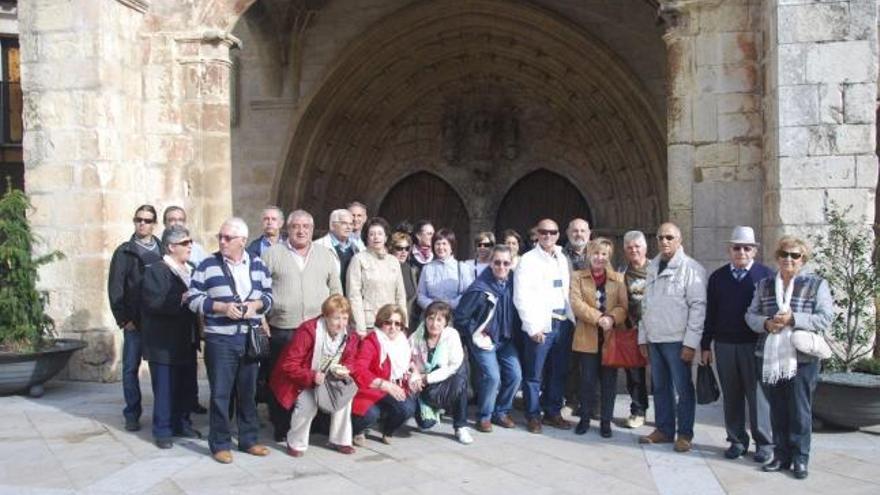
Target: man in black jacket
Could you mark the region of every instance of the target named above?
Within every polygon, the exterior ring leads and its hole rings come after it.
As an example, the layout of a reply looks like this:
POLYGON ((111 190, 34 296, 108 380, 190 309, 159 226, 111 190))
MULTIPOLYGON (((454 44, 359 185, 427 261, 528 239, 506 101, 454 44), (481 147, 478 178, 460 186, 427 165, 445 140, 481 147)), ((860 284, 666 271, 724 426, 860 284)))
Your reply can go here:
POLYGON ((144 271, 147 266, 162 259, 162 247, 160 241, 152 234, 157 218, 156 209, 150 205, 143 205, 137 208, 133 219, 135 231, 130 240, 122 243, 115 251, 111 261, 108 280, 108 293, 111 309, 117 324, 123 331, 122 381, 126 405, 123 411, 126 431, 136 431, 140 429, 139 419, 142 413, 141 396, 138 374, 142 356, 142 339, 140 331, 141 315, 141 287, 144 271))

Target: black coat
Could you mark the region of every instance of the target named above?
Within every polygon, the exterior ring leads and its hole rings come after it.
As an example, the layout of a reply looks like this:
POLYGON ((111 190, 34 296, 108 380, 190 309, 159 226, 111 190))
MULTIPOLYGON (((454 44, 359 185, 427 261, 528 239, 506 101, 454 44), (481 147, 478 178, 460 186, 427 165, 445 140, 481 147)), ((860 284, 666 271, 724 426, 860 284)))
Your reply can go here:
MULTIPOLYGON (((123 243, 115 250, 111 260, 108 281, 108 293, 111 309, 117 324, 121 328, 128 322, 134 322, 136 327, 140 329, 141 313, 141 284, 146 266, 162 260, 161 255, 153 252, 143 253, 134 245, 134 235, 131 240, 123 243)), ((153 237, 159 248, 159 253, 163 252, 161 242, 153 237)))
POLYGON ((142 288, 142 337, 144 357, 147 361, 161 364, 176 365, 193 364, 195 357, 195 351, 197 347, 196 317, 181 301, 187 287, 179 277, 175 275, 166 263, 160 262, 149 266, 145 271, 142 288))

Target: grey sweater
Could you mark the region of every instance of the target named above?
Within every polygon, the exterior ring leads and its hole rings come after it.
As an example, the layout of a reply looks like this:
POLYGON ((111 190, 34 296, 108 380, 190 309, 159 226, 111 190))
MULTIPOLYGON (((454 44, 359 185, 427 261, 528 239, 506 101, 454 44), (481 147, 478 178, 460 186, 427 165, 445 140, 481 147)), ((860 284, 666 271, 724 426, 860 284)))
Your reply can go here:
POLYGON ((286 241, 274 245, 265 251, 261 257, 271 276, 274 296, 274 304, 268 315, 268 321, 271 326, 284 329, 296 329, 303 321, 321 315, 321 304, 332 294, 343 294, 336 260, 331 252, 323 246, 312 244, 305 266, 301 270, 286 241))

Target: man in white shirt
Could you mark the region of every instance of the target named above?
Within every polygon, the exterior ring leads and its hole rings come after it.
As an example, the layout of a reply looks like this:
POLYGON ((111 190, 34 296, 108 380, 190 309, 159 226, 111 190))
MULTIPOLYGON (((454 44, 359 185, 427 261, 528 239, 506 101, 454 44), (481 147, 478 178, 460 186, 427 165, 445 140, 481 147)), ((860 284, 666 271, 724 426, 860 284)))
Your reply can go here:
POLYGON ((353 217, 350 211, 346 209, 338 209, 331 212, 329 223, 329 230, 328 234, 314 242, 317 245, 323 246, 330 250, 336 260, 342 287, 346 287, 346 276, 349 264, 351 260, 361 249, 358 244, 352 241, 351 237, 353 229, 353 217))
POLYGON ((569 357, 571 350, 574 319, 569 302, 569 265, 561 247, 555 244, 559 237, 559 227, 553 220, 545 219, 536 224, 540 240, 535 248, 523 255, 515 272, 514 291, 514 302, 522 322, 522 329, 529 337, 525 343, 523 369, 523 390, 526 407, 527 429, 533 433, 540 433, 542 429, 541 408, 544 412, 543 423, 561 429, 571 429, 571 424, 561 417, 561 411, 569 357), (539 399, 543 376, 546 380, 543 396, 539 399))

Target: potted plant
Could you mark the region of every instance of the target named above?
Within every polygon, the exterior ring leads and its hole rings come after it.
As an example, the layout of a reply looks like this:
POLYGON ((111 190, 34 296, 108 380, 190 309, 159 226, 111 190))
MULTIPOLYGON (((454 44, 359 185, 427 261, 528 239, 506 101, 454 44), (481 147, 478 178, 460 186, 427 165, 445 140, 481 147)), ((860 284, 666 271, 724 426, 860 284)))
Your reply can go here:
POLYGON ((26 196, 22 191, 13 189, 7 178, 7 191, 0 200, 0 391, 2 395, 27 391, 33 396, 42 396, 44 383, 64 368, 73 352, 86 346, 82 341, 54 338, 54 322, 44 313, 48 294, 40 291, 36 287, 39 266, 64 257, 61 252, 55 251, 36 257, 31 254, 35 238, 25 215, 31 207, 26 196))
POLYGON ((850 209, 841 210, 833 201, 825 214, 829 225, 827 234, 814 236, 816 272, 830 283, 836 309, 829 335, 824 335, 833 351, 833 357, 826 362, 815 392, 813 411, 815 417, 824 422, 838 426, 853 428, 880 424, 880 364, 867 359, 873 352, 873 341, 877 325, 874 313, 874 300, 880 290, 880 271, 871 259, 873 244, 870 229, 862 223, 848 223, 845 218, 850 209))

